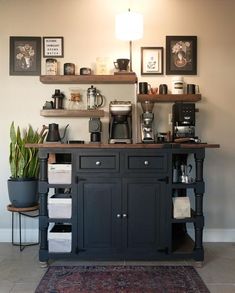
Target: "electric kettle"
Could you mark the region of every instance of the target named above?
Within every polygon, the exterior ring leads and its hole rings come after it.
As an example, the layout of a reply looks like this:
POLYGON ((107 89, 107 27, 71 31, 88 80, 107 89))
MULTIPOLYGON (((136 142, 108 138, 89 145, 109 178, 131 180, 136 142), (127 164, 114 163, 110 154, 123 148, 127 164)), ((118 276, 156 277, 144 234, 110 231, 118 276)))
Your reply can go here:
POLYGON ((51 123, 53 124, 49 124, 48 127, 46 126, 43 127, 48 129, 48 133, 46 138, 46 142, 62 142, 65 137, 67 129, 69 125, 69 124, 65 126, 64 132, 62 137, 60 136, 59 125, 55 123, 51 123))

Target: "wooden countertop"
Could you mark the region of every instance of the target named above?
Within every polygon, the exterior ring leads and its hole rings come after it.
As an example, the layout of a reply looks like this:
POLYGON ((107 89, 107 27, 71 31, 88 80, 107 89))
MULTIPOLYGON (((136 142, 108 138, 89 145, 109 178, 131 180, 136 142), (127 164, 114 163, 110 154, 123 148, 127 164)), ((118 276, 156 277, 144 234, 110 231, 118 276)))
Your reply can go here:
POLYGON ((81 149, 87 148, 94 149, 127 149, 149 149, 180 148, 197 148, 195 149, 202 148, 220 148, 219 144, 197 143, 178 143, 148 144, 141 143, 133 144, 119 144, 97 143, 75 144, 48 143, 44 143, 42 144, 26 144, 26 147, 31 148, 29 147, 37 148, 46 149, 44 148, 51 149, 55 148, 68 149, 72 149, 76 148, 81 149))

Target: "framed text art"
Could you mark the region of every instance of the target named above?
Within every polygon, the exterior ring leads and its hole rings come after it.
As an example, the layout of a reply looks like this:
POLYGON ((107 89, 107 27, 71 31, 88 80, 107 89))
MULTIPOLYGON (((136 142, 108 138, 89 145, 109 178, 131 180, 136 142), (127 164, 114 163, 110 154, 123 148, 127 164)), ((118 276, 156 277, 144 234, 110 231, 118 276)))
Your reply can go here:
POLYGON ((59 58, 64 56, 64 50, 63 37, 43 37, 43 57, 55 57, 59 58))
POLYGON ((18 36, 16 37, 10 37, 10 75, 41 75, 41 37, 24 37, 18 36))
POLYGON ((166 75, 197 75, 197 36, 166 36, 166 75))
POLYGON ((163 47, 141 47, 141 75, 162 75, 163 73, 163 47))

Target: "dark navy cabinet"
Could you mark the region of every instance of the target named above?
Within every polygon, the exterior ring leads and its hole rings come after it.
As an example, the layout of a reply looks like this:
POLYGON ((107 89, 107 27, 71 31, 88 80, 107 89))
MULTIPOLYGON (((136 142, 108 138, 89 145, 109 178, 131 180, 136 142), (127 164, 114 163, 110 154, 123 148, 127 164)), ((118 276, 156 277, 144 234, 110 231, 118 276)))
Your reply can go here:
POLYGON ((40 170, 39 190, 40 204, 40 215, 39 219, 40 241, 39 260, 45 262, 52 258, 70 257, 85 260, 158 260, 183 259, 190 258, 200 262, 204 260, 203 239, 204 216, 203 211, 203 198, 205 187, 203 176, 203 166, 205 155, 205 145, 200 145, 187 147, 184 145, 170 144, 166 146, 152 145, 137 145, 128 146, 108 145, 87 146, 63 145, 43 145, 39 148, 40 170), (69 189, 72 197, 72 219, 48 219, 47 200, 49 188, 65 190, 69 189), (72 226, 72 243, 71 252, 52 253, 48 252, 48 231, 50 222, 60 224, 65 223, 72 226), (72 171, 71 184, 48 184, 48 157, 52 153, 71 157, 72 171), (190 195, 192 203, 190 217, 174 218, 173 213, 173 198, 178 197, 184 197, 190 195), (180 165, 193 165, 192 181, 186 183, 174 180, 174 172, 176 161, 180 161, 180 165))

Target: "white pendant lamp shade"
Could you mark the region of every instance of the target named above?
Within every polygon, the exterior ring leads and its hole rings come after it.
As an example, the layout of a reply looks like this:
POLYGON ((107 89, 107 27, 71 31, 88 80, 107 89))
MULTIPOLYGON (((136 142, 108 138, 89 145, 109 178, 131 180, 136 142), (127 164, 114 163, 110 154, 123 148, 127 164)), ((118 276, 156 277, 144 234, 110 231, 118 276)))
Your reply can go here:
POLYGON ((116 16, 116 26, 115 24, 116 31, 116 35, 117 39, 128 41, 132 41, 134 40, 141 39, 143 35, 143 17, 141 14, 129 11, 127 12, 121 13, 116 16))

